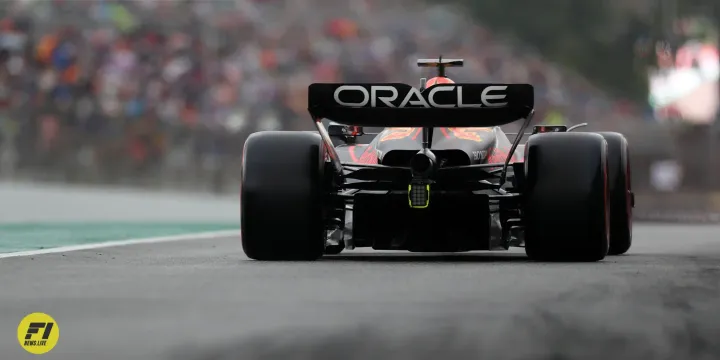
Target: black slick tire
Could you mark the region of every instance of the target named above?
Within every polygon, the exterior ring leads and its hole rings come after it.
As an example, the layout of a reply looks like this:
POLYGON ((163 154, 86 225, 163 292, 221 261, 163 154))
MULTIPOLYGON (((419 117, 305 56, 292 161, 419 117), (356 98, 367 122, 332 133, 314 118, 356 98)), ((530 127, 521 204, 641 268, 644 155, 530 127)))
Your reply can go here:
POLYGON ((620 255, 626 253, 630 248, 632 244, 632 202, 631 173, 628 143, 626 139, 622 134, 613 132, 601 132, 600 135, 604 137, 608 144, 608 175, 610 199, 610 240, 609 255, 620 255))
POLYGON ((248 257, 255 260, 314 260, 323 256, 325 244, 324 199, 326 182, 324 178, 324 149, 320 134, 309 132, 275 131, 252 133, 245 142, 242 163, 241 201, 241 233, 243 250, 248 257))
POLYGON ((526 184, 523 209, 525 228, 525 239, 526 253, 531 259, 541 261, 583 261, 592 262, 604 259, 608 252, 609 244, 609 221, 607 149, 607 143, 601 135, 590 133, 549 133, 534 135, 529 138, 525 151, 526 184))

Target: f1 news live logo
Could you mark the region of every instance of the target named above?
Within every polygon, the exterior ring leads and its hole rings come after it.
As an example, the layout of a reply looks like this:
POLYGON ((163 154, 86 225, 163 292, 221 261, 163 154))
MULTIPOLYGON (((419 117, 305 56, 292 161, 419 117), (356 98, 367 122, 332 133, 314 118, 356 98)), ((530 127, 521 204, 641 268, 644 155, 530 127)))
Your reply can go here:
POLYGON ((49 352, 55 347, 59 338, 59 327, 56 321, 48 315, 43 313, 32 313, 23 318, 18 327, 17 332, 18 341, 23 348, 30 353, 35 354, 43 354, 49 352))

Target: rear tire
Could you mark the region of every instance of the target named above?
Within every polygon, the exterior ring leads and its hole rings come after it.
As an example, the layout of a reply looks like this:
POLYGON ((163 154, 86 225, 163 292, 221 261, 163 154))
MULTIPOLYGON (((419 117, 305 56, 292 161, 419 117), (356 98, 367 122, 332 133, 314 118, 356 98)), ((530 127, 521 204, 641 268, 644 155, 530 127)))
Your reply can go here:
POLYGON ((245 253, 249 258, 257 260, 315 260, 323 255, 325 243, 324 198, 325 193, 324 168, 324 146, 319 134, 308 132, 276 131, 252 133, 245 142, 242 164, 241 215, 242 246, 245 253))
POLYGON ((622 134, 613 132, 602 132, 598 134, 603 136, 608 144, 608 175, 610 199, 610 245, 608 255, 618 255, 626 253, 630 249, 632 242, 632 210, 630 166, 628 143, 626 139, 622 134))
POLYGON ((607 143, 601 135, 590 133, 548 133, 531 136, 526 146, 525 166, 526 170, 526 186, 524 206, 526 254, 532 259, 543 261, 600 261, 607 255, 609 246, 609 211, 607 181, 607 143))

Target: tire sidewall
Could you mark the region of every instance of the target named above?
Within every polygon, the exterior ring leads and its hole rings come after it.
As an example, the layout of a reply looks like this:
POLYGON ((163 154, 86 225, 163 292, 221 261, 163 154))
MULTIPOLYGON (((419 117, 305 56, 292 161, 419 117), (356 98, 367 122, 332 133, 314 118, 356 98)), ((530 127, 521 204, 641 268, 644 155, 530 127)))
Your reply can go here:
POLYGON ((609 245, 609 218, 607 148, 607 142, 600 135, 588 133, 549 133, 531 136, 525 148, 526 190, 524 197, 525 237, 526 253, 532 258, 542 260, 596 261, 601 260, 606 256, 609 245))
POLYGON ((243 249, 249 257, 260 260, 311 260, 322 256, 325 244, 325 156, 325 149, 319 134, 307 132, 275 131, 251 134, 246 141, 243 152, 241 186, 241 224, 243 249))
POLYGON ((632 189, 631 178, 631 171, 628 142, 622 134, 611 132, 602 132, 598 134, 603 136, 608 143, 608 155, 610 198, 610 254, 616 255, 624 253, 630 248, 632 241, 632 206, 631 193, 632 189))

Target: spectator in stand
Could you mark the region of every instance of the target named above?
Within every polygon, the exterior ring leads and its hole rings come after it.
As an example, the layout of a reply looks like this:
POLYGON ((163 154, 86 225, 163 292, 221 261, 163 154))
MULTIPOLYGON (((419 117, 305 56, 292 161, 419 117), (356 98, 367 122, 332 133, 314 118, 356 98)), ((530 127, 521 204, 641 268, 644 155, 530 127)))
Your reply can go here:
MULTIPOLYGON (((536 86, 538 107, 563 109, 576 115, 608 110, 594 100, 603 96, 588 86, 575 86, 577 76, 563 72, 536 57, 506 46, 502 39, 441 6, 408 10, 407 0, 353 0, 346 2, 323 0, 274 1, 270 0, 196 1, 177 2, 136 0, 132 1, 45 1, 12 3, 13 14, 8 24, 25 14, 38 24, 22 47, 32 49, 33 57, 20 56, 25 66, 8 80, 6 60, 0 73, 0 103, 26 92, 33 101, 23 109, 16 107, 28 119, 24 132, 39 146, 19 150, 26 165, 42 172, 72 170, 73 174, 102 181, 172 173, 168 178, 201 181, 202 173, 236 173, 245 135, 263 129, 311 129, 306 110, 306 86, 313 82, 365 81, 370 82, 397 81, 415 83, 421 72, 413 65, 416 58, 441 55, 463 57, 468 62, 464 69, 452 69, 453 76, 474 81, 529 82, 536 86), (34 85, 31 91, 17 83, 18 78, 34 85), (421 21, 426 25, 420 30, 414 25, 421 21)), ((0 37, 8 40, 14 31, 4 25, 0 37)), ((563 114, 566 119, 586 117, 563 114)))

